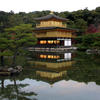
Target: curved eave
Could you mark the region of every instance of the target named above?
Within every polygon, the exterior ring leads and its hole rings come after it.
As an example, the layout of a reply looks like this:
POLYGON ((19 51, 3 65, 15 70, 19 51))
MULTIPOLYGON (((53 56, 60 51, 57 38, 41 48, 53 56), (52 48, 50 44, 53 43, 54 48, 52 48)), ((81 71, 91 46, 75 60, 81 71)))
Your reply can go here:
POLYGON ((56 27, 39 27, 41 28, 36 28, 33 30, 34 32, 45 31, 57 30, 60 31, 58 30, 69 31, 76 32, 77 30, 69 28, 56 27))
POLYGON ((60 21, 65 21, 69 20, 55 15, 53 14, 49 14, 51 15, 43 16, 45 17, 34 18, 34 20, 39 21, 48 20, 53 19, 62 20, 60 21))

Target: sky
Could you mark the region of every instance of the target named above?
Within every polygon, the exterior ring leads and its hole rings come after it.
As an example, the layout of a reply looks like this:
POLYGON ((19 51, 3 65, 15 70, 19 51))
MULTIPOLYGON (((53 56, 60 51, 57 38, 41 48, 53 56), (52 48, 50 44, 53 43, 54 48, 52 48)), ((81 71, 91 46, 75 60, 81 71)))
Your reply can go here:
POLYGON ((59 12, 68 11, 72 12, 70 11, 76 11, 82 9, 89 8, 87 9, 92 10, 96 8, 96 7, 100 7, 100 0, 0 0, 0 11, 4 11, 9 12, 12 10, 16 13, 21 12, 29 12, 38 11, 49 10, 59 12))

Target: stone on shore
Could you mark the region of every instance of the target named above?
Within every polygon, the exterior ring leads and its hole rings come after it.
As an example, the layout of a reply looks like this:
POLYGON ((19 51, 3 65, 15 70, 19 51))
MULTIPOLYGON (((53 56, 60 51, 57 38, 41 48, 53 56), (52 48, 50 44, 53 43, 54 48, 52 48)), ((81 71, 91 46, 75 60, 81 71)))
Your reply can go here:
POLYGON ((10 67, 10 68, 3 67, 5 68, 1 67, 0 70, 0 75, 2 76, 6 76, 10 75, 19 74, 22 70, 22 66, 17 66, 14 68, 10 67))

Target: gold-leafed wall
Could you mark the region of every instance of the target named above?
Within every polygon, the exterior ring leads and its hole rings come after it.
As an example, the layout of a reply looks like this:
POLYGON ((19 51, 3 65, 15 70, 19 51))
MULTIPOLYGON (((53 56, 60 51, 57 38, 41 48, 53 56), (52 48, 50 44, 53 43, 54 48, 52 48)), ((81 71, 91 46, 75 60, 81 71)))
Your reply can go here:
POLYGON ((49 31, 51 32, 41 33, 36 33, 36 37, 38 38, 47 37, 65 37, 70 38, 74 37, 71 32, 65 32, 53 31, 49 31))
POLYGON ((50 20, 52 21, 41 21, 40 24, 38 24, 37 23, 36 28, 45 27, 62 27, 66 28, 68 26, 66 24, 60 21, 54 21, 50 20))

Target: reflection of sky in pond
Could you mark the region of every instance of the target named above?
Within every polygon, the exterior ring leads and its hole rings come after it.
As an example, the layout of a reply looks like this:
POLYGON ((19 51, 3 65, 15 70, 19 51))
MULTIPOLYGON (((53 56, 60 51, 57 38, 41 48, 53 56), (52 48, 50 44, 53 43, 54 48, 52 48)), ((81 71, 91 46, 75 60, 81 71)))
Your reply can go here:
MULTIPOLYGON (((95 82, 90 82, 87 84, 86 84, 82 82, 78 82, 70 80, 68 81, 63 80, 55 83, 56 84, 51 85, 47 83, 40 81, 38 81, 30 79, 26 79, 22 81, 17 81, 17 84, 30 84, 24 88, 21 88, 21 91, 34 92, 38 94, 37 97, 38 100, 100 100, 100 86, 96 85, 95 82)), ((8 84, 12 84, 14 83, 8 80, 5 81, 5 87, 8 84)))

